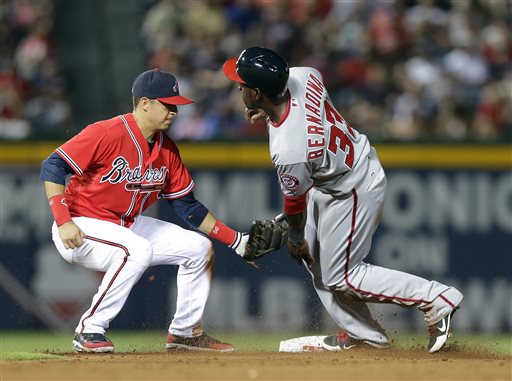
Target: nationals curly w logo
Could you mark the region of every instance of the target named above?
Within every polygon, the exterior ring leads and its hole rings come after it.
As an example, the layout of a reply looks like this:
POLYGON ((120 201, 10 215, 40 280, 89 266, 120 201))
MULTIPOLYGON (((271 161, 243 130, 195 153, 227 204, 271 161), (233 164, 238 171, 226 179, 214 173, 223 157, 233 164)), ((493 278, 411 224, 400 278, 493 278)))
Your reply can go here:
POLYGON ((280 174, 279 176, 282 183, 284 187, 288 190, 293 192, 297 190, 300 184, 299 180, 295 177, 289 174, 280 174))

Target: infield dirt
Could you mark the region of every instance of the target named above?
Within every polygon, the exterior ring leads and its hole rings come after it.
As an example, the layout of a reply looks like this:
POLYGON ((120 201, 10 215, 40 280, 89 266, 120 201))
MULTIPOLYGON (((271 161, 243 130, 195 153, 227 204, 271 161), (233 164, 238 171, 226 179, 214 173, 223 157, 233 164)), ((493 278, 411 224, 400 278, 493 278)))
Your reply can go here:
POLYGON ((362 348, 336 353, 329 352, 307 353, 243 352, 223 353, 193 352, 90 354, 67 354, 63 360, 37 361, 2 361, 1 366, 1 380, 194 380, 338 380, 512 380, 512 357, 454 348, 433 355, 429 354, 423 349, 393 349, 383 350, 362 348))

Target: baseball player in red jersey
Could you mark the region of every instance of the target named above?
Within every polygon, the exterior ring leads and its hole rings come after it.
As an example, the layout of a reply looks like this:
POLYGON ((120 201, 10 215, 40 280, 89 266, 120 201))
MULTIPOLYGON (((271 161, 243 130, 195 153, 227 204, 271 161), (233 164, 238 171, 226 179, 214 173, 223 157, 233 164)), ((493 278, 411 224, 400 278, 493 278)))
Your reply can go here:
POLYGON ((110 323, 122 308, 133 286, 148 266, 168 264, 179 266, 177 281, 178 290, 176 312, 170 325, 166 345, 166 349, 233 351, 233 346, 210 337, 202 329, 201 320, 209 292, 214 260, 213 246, 206 234, 229 246, 242 256, 248 236, 228 227, 214 217, 203 204, 193 197, 194 182, 182 161, 177 147, 165 133, 178 113, 177 106, 189 104, 191 100, 179 94, 178 82, 172 74, 158 70, 150 70, 139 75, 132 85, 134 112, 91 124, 74 137, 62 145, 42 163, 41 176, 55 221, 52 228, 53 240, 59 252, 66 261, 95 271, 106 272, 89 309, 83 314, 76 329, 73 344, 74 349, 81 352, 114 352, 114 345, 104 334, 110 323), (140 214, 158 199, 163 199, 169 202, 179 216, 203 233, 184 229, 173 224, 140 214), (65 180, 69 173, 71 177, 66 187, 65 180))
POLYGON ((273 50, 254 46, 243 51, 239 57, 228 60, 224 65, 224 73, 230 79, 238 83, 241 96, 246 106, 246 117, 252 121, 265 117, 268 129, 270 154, 277 171, 280 185, 284 195, 284 210, 290 226, 288 248, 291 255, 301 264, 305 264, 311 274, 314 286, 326 310, 341 329, 338 335, 327 337, 322 344, 325 349, 336 351, 364 343, 380 348, 389 346, 388 338, 380 324, 371 315, 366 302, 392 303, 406 307, 416 306, 422 311, 430 333, 429 352, 434 353, 444 346, 449 335, 452 318, 463 297, 457 289, 406 273, 376 266, 363 262, 370 250, 372 236, 378 225, 383 207, 386 184, 386 176, 375 151, 365 136, 349 126, 332 104, 320 73, 315 69, 307 67, 288 68, 287 62, 273 50))

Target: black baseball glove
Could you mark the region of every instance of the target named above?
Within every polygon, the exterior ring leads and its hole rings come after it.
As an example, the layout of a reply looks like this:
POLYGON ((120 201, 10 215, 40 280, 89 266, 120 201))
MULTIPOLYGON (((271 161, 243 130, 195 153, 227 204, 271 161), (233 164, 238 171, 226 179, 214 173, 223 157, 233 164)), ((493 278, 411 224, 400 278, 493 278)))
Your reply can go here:
POLYGON ((253 221, 249 231, 249 236, 243 257, 247 261, 254 261, 268 254, 273 251, 278 250, 288 242, 288 232, 289 226, 283 213, 271 220, 253 221))

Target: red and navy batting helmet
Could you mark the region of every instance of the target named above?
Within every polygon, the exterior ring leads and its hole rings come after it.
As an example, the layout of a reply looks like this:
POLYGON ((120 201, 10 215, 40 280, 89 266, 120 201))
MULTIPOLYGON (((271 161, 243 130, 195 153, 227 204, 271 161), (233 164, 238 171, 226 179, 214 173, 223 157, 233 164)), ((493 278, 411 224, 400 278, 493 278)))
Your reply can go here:
POLYGON ((283 97, 287 89, 287 83, 289 76, 289 68, 286 60, 277 53, 270 49, 261 47, 252 47, 243 51, 238 58, 231 58, 224 63, 223 70, 226 77, 233 81, 252 87, 259 89, 272 100, 275 100, 283 97))

